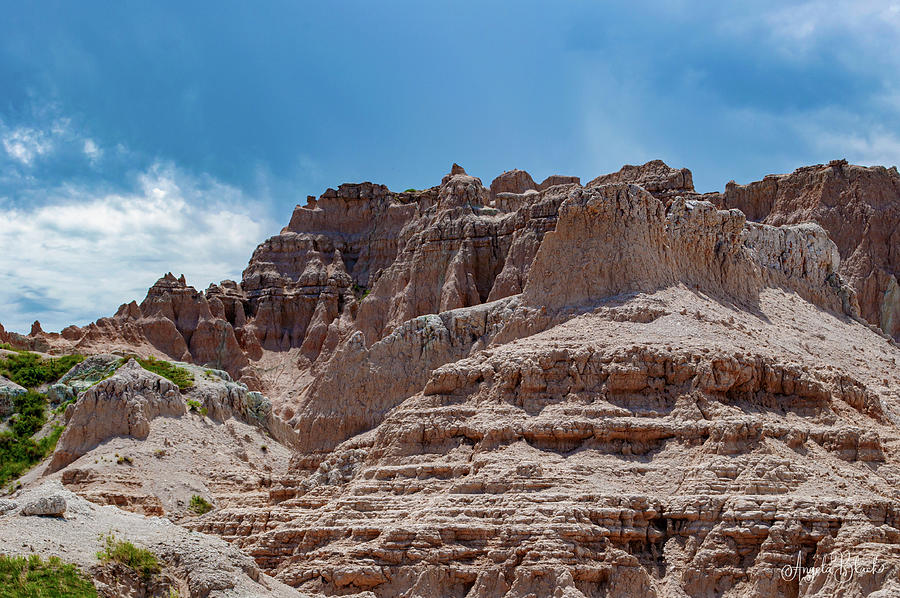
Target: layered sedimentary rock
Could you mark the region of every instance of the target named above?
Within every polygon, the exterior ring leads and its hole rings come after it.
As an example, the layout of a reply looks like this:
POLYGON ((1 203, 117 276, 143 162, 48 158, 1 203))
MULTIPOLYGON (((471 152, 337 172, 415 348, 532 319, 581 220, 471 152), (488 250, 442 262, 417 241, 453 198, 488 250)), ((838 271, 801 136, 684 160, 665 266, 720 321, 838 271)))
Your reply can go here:
MULTIPOLYGON (((746 223, 740 211, 718 211, 708 202, 677 200, 667 210, 640 186, 617 184, 572 191, 559 210, 557 226, 542 241, 522 295, 484 305, 484 334, 457 354, 470 354, 433 369, 422 389, 397 404, 375 428, 347 440, 322 459, 307 456, 321 447, 312 440, 303 441, 291 475, 271 490, 268 505, 224 510, 198 523, 198 529, 226 536, 289 584, 328 595, 370 591, 377 596, 524 596, 528 595, 611 596, 663 595, 789 596, 840 591, 861 594, 893 588, 900 568, 896 441, 900 409, 900 351, 857 320, 853 294, 836 273, 838 251, 819 226, 775 227, 746 223), (877 573, 844 581, 791 574, 798 561, 805 567, 842 553, 884 565, 877 573)), ((353 417, 358 404, 333 403, 338 393, 319 392, 334 422, 353 417)), ((445 323, 474 308, 439 314, 433 338, 463 339, 445 323)), ((377 406, 384 392, 372 385, 358 400, 367 407, 377 406)), ((348 384, 358 384, 359 359, 346 359, 348 384)), ((408 365, 416 355, 393 354, 408 365)))
POLYGON ((740 209, 752 220, 774 225, 791 224, 813 221, 822 226, 837 246, 842 261, 840 271, 857 293, 862 317, 895 338, 900 338, 900 288, 897 283, 900 270, 900 175, 895 167, 888 169, 880 166, 866 167, 850 165, 844 160, 836 160, 828 164, 804 167, 786 175, 770 175, 760 181, 744 185, 729 183, 724 192, 713 199, 723 207, 740 209))
MULTIPOLYGON (((197 291, 172 275, 160 280, 142 304, 125 305, 115 317, 63 332, 62 339, 82 349, 114 343, 223 368, 273 395, 271 403, 220 374, 189 392, 209 412, 147 415, 148 406, 167 401, 168 387, 127 388, 134 366, 79 395, 53 463, 65 485, 96 500, 111 502, 136 511, 168 514, 197 530, 222 536, 280 581, 316 595, 507 597, 890 595, 900 589, 900 348, 870 327, 872 307, 860 263, 890 271, 898 239, 877 227, 879 210, 892 218, 896 172, 832 164, 718 194, 697 195, 688 172, 655 161, 596 178, 582 188, 578 179, 552 176, 539 185, 524 171, 507 171, 487 187, 456 164, 436 188, 400 193, 369 183, 343 185, 296 209, 288 227, 258 247, 242 279, 197 291), (171 489, 135 480, 183 465, 210 446, 210 473, 188 476, 217 506, 202 518, 188 516, 171 489), (841 556, 878 564, 878 569, 841 580, 820 571, 798 571, 841 556), (826 200, 854 230, 843 243, 831 233, 826 200), (141 458, 130 468, 116 470, 102 460, 127 447, 141 458), (91 429, 93 410, 117 425, 114 438, 91 429), (191 439, 183 452, 161 440, 182 433, 191 439), (176 462, 156 465, 155 448, 160 441, 176 462), (272 435, 271 447, 242 427, 272 435)), ((62 340, 36 330, 31 337, 61 347, 62 340)))

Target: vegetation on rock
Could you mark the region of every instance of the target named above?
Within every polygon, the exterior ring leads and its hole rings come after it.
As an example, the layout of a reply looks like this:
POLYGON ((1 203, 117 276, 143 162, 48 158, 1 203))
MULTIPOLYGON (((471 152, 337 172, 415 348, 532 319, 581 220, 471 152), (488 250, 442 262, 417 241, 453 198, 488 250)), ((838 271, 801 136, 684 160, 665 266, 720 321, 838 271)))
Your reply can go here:
POLYGON ((26 557, 0 555, 0 598, 25 597, 41 598, 46 597, 96 598, 98 594, 93 584, 75 565, 64 563, 57 557, 53 556, 44 562, 37 554, 26 557))
POLYGON ((127 355, 122 358, 121 363, 126 363, 129 359, 133 358, 145 369, 169 380, 178 386, 182 390, 186 390, 194 385, 194 377, 193 373, 186 369, 167 361, 157 359, 151 356, 146 359, 141 358, 134 355, 127 355))
POLYGON ((117 539, 113 534, 109 534, 105 539, 106 548, 96 554, 102 563, 116 562, 132 569, 147 579, 160 572, 162 568, 158 558, 152 551, 138 547, 128 541, 117 539))
POLYGON ((32 390, 13 399, 14 413, 10 418, 8 430, 0 433, 0 486, 5 485, 18 477, 55 450, 57 442, 63 430, 63 426, 57 424, 50 433, 37 441, 31 437, 44 426, 47 420, 46 413, 46 397, 32 390))
POLYGON ((193 495, 190 501, 189 510, 199 515, 203 515, 213 509, 213 505, 201 496, 197 495, 193 495))
POLYGON ((188 399, 186 403, 190 411, 196 412, 205 417, 208 413, 208 409, 202 405, 199 401, 192 399, 188 399))
POLYGON ((0 359, 0 375, 1 375, 26 388, 34 388, 45 383, 55 382, 77 364, 84 360, 84 356, 79 354, 66 355, 58 358, 43 358, 38 354, 22 351, 12 355, 8 355, 0 359))

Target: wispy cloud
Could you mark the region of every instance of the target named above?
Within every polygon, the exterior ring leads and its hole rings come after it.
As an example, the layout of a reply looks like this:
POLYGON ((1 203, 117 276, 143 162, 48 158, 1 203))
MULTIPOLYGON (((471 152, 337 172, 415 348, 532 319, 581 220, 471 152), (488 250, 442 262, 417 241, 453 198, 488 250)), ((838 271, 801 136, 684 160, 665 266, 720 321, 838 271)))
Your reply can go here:
POLYGON ((61 163, 70 165, 84 159, 92 166, 97 166, 104 153, 98 142, 68 118, 59 116, 57 108, 52 104, 46 104, 35 110, 36 114, 28 121, 10 124, 0 116, 0 143, 4 152, 0 152, 0 166, 6 163, 26 173, 32 172, 43 164, 61 163))
POLYGON ((0 320, 9 329, 27 331, 32 320, 40 318, 46 329, 59 329, 71 323, 83 324, 101 315, 111 314, 120 303, 144 297, 147 287, 166 271, 185 274, 189 282, 201 288, 212 282, 240 276, 240 271, 256 244, 274 228, 262 206, 235 188, 208 177, 193 177, 171 164, 156 163, 137 176, 132 190, 124 193, 109 192, 87 186, 65 185, 46 190, 50 200, 38 206, 10 209, 0 221, 0 320))
POLYGON ((54 148, 51 136, 40 130, 24 127, 20 127, 10 130, 1 131, 0 135, 4 149, 10 158, 26 166, 32 165, 36 158, 49 153, 54 148))
POLYGON ((103 155, 103 151, 92 138, 84 139, 83 148, 84 154, 88 157, 92 164, 96 164, 103 155))

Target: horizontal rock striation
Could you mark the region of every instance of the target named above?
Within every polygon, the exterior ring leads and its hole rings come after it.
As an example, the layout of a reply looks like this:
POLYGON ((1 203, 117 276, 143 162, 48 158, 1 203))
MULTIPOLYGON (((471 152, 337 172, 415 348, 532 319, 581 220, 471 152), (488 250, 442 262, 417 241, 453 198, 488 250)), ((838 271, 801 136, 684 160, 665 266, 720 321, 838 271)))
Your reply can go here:
MULTIPOLYGON (((816 327, 817 308, 778 288, 761 293, 759 308, 767 320, 709 298, 700 300, 682 285, 595 310, 539 333, 436 368, 421 392, 400 403, 375 430, 346 441, 319 463, 272 488, 268 506, 226 510, 197 524, 200 530, 223 535, 291 585, 325 595, 370 591, 384 597, 410 591, 419 596, 524 596, 566 591, 572 596, 690 595, 793 596, 798 584, 779 575, 800 556, 806 566, 826 554, 844 551, 879 559, 893 567, 879 576, 854 580, 850 585, 862 594, 886 586, 897 572, 899 531, 896 451, 896 400, 873 374, 897 358, 897 351, 882 341, 863 356, 874 368, 841 368, 840 339, 853 345, 876 337, 865 327, 832 314, 816 327), (801 356, 805 340, 780 334, 794 317, 818 332, 827 351, 801 356)), ((896 369, 890 375, 889 388, 900 383, 896 369)))
POLYGON ((226 281, 200 293, 172 274, 160 279, 143 302, 124 305, 115 316, 55 336, 36 329, 27 338, 60 348, 140 350, 191 362, 197 385, 186 394, 132 363, 79 394, 50 467, 66 485, 93 499, 150 514, 167 514, 196 530, 221 536, 282 582, 314 595, 455 597, 738 596, 890 595, 900 590, 900 348, 871 325, 892 334, 895 231, 887 227, 897 204, 896 171, 831 163, 713 194, 696 194, 690 172, 655 161, 591 180, 553 176, 539 184, 524 170, 505 171, 487 187, 456 164, 437 187, 398 193, 371 183, 341 185, 297 208, 285 230, 258 246, 240 282, 226 281), (818 566, 843 554, 882 566, 850 580, 793 568, 818 566), (188 514, 183 498, 198 493, 211 498, 216 507, 201 518, 188 514), (138 456, 128 469, 107 462, 119 446, 138 456), (153 470, 188 479, 175 485, 146 479, 153 470))

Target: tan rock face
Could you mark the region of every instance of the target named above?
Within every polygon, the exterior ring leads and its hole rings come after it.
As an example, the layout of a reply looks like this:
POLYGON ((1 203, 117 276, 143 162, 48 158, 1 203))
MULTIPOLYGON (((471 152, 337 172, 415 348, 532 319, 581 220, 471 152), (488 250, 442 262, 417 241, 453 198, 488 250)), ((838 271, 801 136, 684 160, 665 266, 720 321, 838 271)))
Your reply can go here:
MULTIPOLYGON (((668 208, 638 185, 613 184, 571 191, 562 203, 555 229, 542 238, 521 295, 483 305, 484 333, 469 347, 450 318, 473 321, 475 307, 419 318, 369 347, 356 336, 356 354, 344 353, 315 385, 300 419, 313 421, 294 463, 297 474, 270 493, 270 505, 221 512, 203 521, 197 529, 224 535, 290 584, 323 595, 369 591, 378 596, 413 595, 507 596, 550 595, 794 596, 797 581, 781 574, 799 555, 805 566, 844 552, 886 563, 877 575, 855 578, 842 591, 864 593, 889 588, 900 567, 897 490, 898 464, 894 449, 900 383, 899 350, 855 320, 854 293, 839 279, 837 249, 818 225, 776 227, 745 222, 743 214, 694 199, 673 199, 668 208), (323 455, 312 430, 351 425, 338 435, 362 432, 323 455), (393 396, 386 381, 391 372, 410 386, 393 396), (419 392, 409 394, 427 370, 432 372, 419 392), (429 348, 450 351, 429 362, 429 348), (848 362, 846 346, 861 352, 848 362), (316 406, 330 419, 315 418, 316 406)), ((827 594, 837 583, 825 577, 817 582, 827 594)))
POLYGON ((743 210, 749 219, 775 225, 790 224, 812 221, 822 226, 837 246, 841 260, 840 272, 857 293, 861 316, 895 338, 900 338, 900 292, 897 285, 897 277, 900 270, 900 176, 895 168, 853 166, 842 160, 823 165, 804 167, 785 175, 771 175, 760 181, 741 186, 731 182, 715 199, 721 206, 743 210))
POLYGON ((132 359, 120 368, 112 377, 100 382, 80 395, 76 403, 68 407, 66 413, 67 426, 59 440, 48 470, 52 472, 59 470, 111 437, 122 435, 143 439, 149 434, 151 420, 156 417, 182 415, 187 411, 176 384, 143 369, 132 359))
MULTIPOLYGON (((523 170, 504 173, 488 187, 457 165, 433 189, 399 194, 370 183, 343 185, 296 209, 287 228, 258 247, 240 283, 227 281, 200 293, 172 275, 159 281, 141 304, 125 304, 114 317, 56 336, 39 331, 28 337, 53 345, 136 347, 202 363, 216 362, 272 395, 272 404, 232 383, 203 383, 191 391, 208 410, 209 421, 184 414, 183 396, 131 366, 79 396, 51 466, 65 484, 88 497, 146 513, 178 513, 178 492, 135 478, 170 478, 206 447, 210 465, 183 475, 207 490, 217 508, 203 517, 181 520, 187 526, 224 537, 280 581, 315 595, 517 597, 890 595, 900 589, 900 348, 864 322, 871 299, 855 265, 883 256, 879 271, 893 275, 894 233, 877 228, 875 206, 891 217, 895 172, 832 164, 705 196, 694 192, 690 172, 655 161, 596 178, 583 188, 578 180, 554 176, 538 185, 523 170), (806 568, 843 556, 883 565, 876 571, 840 581, 823 574, 789 575, 798 560, 806 568), (165 445, 174 463, 157 466, 147 446, 181 433, 187 448, 165 445), (141 457, 132 468, 111 472, 104 459, 121 445, 141 457), (831 212, 847 213, 847 240, 829 237, 831 212), (263 433, 271 436, 271 463, 261 445, 263 433), (253 421, 253 437, 232 418, 253 421)), ((883 295, 896 293, 888 278, 883 295)))
POLYGON ((512 193, 519 194, 524 193, 529 190, 537 190, 538 187, 530 175, 524 171, 516 169, 505 172, 497 177, 491 182, 490 189, 491 197, 495 198, 498 193, 512 193))
POLYGON ((748 306, 756 305, 760 291, 771 284, 788 287, 819 307, 853 316, 858 314, 854 294, 837 276, 839 260, 837 249, 821 228, 813 224, 790 227, 776 227, 745 223, 744 215, 739 210, 719 211, 710 202, 680 198, 673 201, 667 211, 663 204, 640 186, 629 184, 611 184, 574 190, 560 208, 556 230, 547 234, 534 260, 531 276, 522 296, 524 305, 557 309, 593 304, 606 297, 639 292, 652 292, 679 282, 714 296, 748 306))
POLYGON ((600 176, 587 183, 586 188, 615 183, 629 183, 639 185, 659 199, 665 199, 683 195, 694 195, 694 190, 691 171, 685 168, 679 169, 671 168, 660 160, 654 160, 639 166, 629 165, 624 166, 618 172, 600 176))

